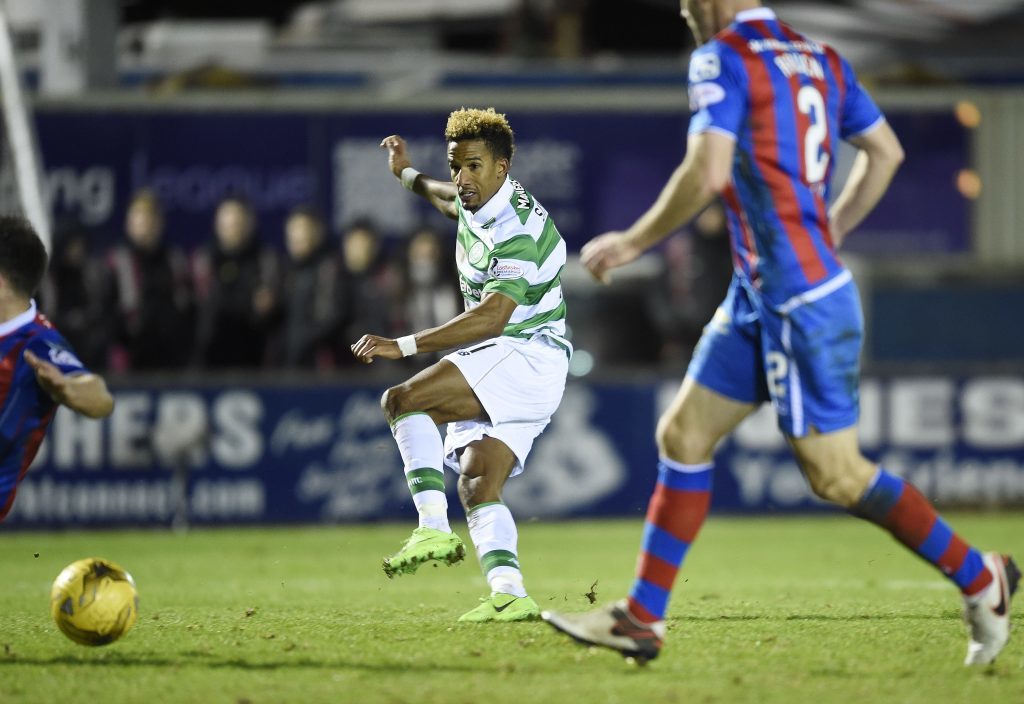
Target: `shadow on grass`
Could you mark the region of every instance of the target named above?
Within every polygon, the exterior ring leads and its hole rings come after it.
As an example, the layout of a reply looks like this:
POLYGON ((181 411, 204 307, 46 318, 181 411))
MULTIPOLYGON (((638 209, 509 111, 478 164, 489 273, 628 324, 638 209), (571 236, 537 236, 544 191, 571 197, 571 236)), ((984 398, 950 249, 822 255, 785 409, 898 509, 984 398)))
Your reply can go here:
POLYGON ((721 621, 754 622, 760 621, 767 622, 792 621, 827 622, 895 621, 940 621, 955 620, 959 618, 959 614, 948 614, 940 612, 933 614, 869 614, 871 613, 842 615, 830 614, 738 614, 696 615, 668 618, 667 621, 682 624, 697 622, 717 622, 721 621))
POLYGON ((486 662, 467 664, 434 661, 422 664, 404 661, 386 662, 362 662, 340 659, 315 659, 303 657, 273 660, 251 661, 239 658, 226 658, 215 655, 198 653, 193 651, 173 657, 163 654, 143 654, 133 655, 107 654, 92 659, 86 656, 60 655, 49 657, 26 657, 15 655, 0 658, 0 673, 4 668, 46 666, 65 666, 74 668, 109 667, 197 667, 213 669, 235 669, 245 671, 266 671, 311 669, 334 670, 355 670, 390 673, 398 671, 409 672, 440 672, 467 673, 490 669, 496 671, 501 670, 501 663, 495 663, 490 668, 486 662))
POLYGON ((959 616, 948 616, 942 613, 934 614, 855 614, 842 616, 838 615, 803 614, 792 614, 785 616, 780 620, 793 621, 851 622, 866 621, 936 621, 957 620, 959 616))

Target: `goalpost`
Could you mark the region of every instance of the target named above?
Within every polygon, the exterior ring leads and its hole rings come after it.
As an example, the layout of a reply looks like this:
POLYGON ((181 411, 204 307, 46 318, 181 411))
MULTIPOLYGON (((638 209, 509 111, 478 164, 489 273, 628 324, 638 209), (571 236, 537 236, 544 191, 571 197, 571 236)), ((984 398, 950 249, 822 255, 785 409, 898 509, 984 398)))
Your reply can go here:
POLYGON ((0 100, 3 112, 4 133, 13 161, 16 184, 23 213, 41 238, 48 252, 51 251, 51 235, 50 220, 43 195, 41 178, 42 163, 28 106, 23 93, 15 56, 6 9, 0 0, 0 100))

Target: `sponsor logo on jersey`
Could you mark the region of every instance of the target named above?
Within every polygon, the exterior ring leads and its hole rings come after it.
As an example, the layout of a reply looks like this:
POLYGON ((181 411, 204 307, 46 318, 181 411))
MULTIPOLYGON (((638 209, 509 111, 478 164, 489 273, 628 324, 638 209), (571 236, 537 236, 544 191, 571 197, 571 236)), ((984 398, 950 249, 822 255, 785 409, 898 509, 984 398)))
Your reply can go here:
POLYGON ((82 363, 70 350, 52 345, 50 345, 48 355, 51 362, 56 365, 70 367, 85 367, 82 363))
POLYGON ((716 83, 705 82, 692 85, 689 92, 691 112, 695 112, 721 102, 726 97, 726 93, 723 87, 716 83))
POLYGON ((689 82, 696 83, 712 80, 720 76, 721 72, 721 65, 718 55, 711 53, 694 55, 691 59, 689 70, 689 82))
POLYGON ((460 278, 460 290, 464 296, 474 299, 479 300, 481 299, 481 290, 475 289, 463 278, 460 278))
POLYGON ((488 272, 491 277, 497 280, 515 280, 523 277, 524 273, 522 266, 517 263, 512 261, 500 260, 497 258, 492 258, 488 272))
POLYGON ((476 241, 470 248, 468 254, 468 259, 471 264, 478 267, 486 260, 487 253, 485 245, 480 241, 476 241))

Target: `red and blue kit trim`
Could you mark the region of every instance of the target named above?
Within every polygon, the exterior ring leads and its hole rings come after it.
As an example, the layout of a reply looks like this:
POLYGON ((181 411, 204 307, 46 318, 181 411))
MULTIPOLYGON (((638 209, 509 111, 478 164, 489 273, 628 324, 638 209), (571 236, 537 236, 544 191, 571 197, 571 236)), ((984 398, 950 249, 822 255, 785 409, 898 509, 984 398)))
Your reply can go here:
POLYGON ((916 488, 899 477, 879 469, 877 476, 857 507, 856 514, 888 530, 898 540, 936 567, 966 595, 977 594, 991 583, 993 577, 985 567, 981 553, 961 539, 937 513, 928 501, 916 488))
POLYGON ((695 539, 707 515, 710 506, 713 469, 711 464, 691 466, 679 464, 663 458, 659 463, 657 484, 648 506, 636 579, 629 595, 628 603, 631 614, 641 623, 650 623, 663 619, 674 580, 690 546, 695 539))

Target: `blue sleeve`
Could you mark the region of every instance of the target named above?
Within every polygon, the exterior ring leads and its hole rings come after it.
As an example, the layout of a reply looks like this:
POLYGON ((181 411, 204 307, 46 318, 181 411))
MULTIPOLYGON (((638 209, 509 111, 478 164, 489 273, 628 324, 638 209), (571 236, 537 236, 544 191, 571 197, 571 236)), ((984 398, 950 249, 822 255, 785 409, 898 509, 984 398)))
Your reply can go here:
POLYGON ((747 81, 741 58, 731 50, 717 42, 711 42, 692 54, 688 75, 690 107, 692 113, 687 134, 693 135, 706 131, 717 131, 738 138, 748 110, 747 81))
POLYGON ((26 348, 32 351, 37 357, 54 365, 64 374, 73 374, 88 373, 89 371, 78 358, 70 346, 58 332, 52 330, 48 330, 43 333, 35 336, 27 343, 26 348))
POLYGON ((840 137, 845 140, 863 133, 885 118, 884 115, 871 97, 859 82, 850 64, 843 58, 841 62, 843 74, 842 78, 846 89, 845 99, 842 108, 840 124, 840 137))

